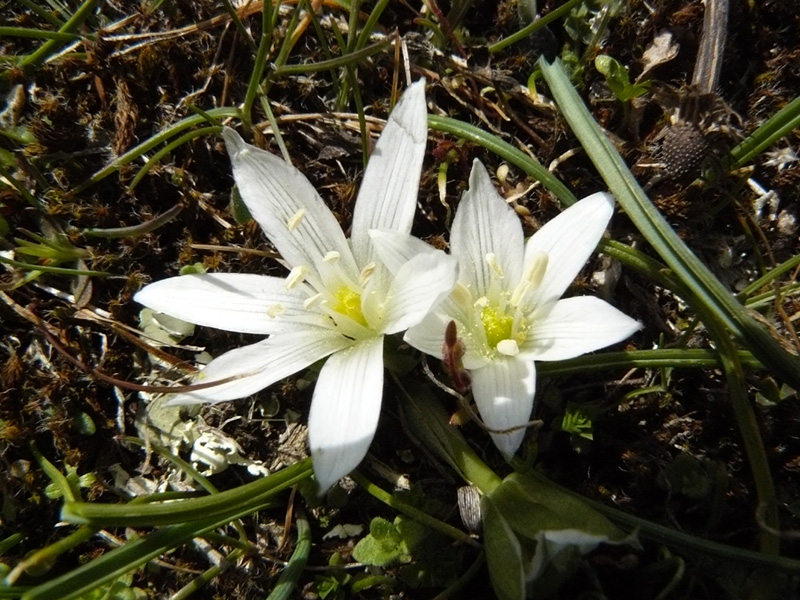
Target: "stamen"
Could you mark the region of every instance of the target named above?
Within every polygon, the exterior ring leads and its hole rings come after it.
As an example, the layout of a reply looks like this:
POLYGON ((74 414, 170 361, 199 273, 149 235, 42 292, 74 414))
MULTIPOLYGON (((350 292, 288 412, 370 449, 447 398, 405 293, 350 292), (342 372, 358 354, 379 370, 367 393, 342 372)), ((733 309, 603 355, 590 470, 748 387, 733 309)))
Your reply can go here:
POLYGON ((546 272, 549 260, 548 254, 540 251, 534 254, 526 267, 524 278, 526 280, 535 288, 539 287, 543 279, 546 272))
POLYGON ((290 272, 285 283, 285 288, 288 290, 293 288, 300 283, 305 279, 309 272, 309 268, 303 264, 299 266, 294 268, 290 272))
POLYGON ((323 258, 323 262, 328 263, 334 263, 338 261, 340 257, 340 253, 336 251, 328 251, 323 258))
POLYGON ((512 306, 518 307, 522 301, 525 295, 532 287, 530 281, 522 280, 516 287, 509 301, 512 306))
POLYGON ((465 308, 472 306, 472 295, 468 287, 458 281, 451 292, 451 299, 460 307, 465 308))
POLYGON ((294 230, 301 222, 306 214, 306 209, 300 208, 295 214, 291 216, 287 222, 287 226, 290 231, 294 230))
POLYGON ((517 342, 513 339, 505 339, 498 342, 496 348, 497 352, 503 355, 508 356, 515 356, 519 354, 519 347, 517 342))
POLYGON ((271 306, 267 309, 267 315, 271 318, 275 318, 281 314, 283 314, 286 310, 284 306, 278 303, 271 306))
POLYGON ((473 306, 477 309, 481 309, 485 308, 488 304, 489 300, 486 296, 483 296, 476 300, 473 306))
POLYGON ((500 279, 504 278, 504 273, 502 268, 497 259, 496 254, 492 253, 487 253, 485 256, 485 261, 489 266, 497 277, 500 279))
POLYGON ((359 283, 363 288, 374 272, 376 268, 376 262, 371 262, 363 268, 360 274, 359 279, 359 283))
POLYGON ((324 301, 324 296, 322 293, 318 293, 306 299, 303 304, 304 309, 308 310, 315 307, 320 305, 324 301))

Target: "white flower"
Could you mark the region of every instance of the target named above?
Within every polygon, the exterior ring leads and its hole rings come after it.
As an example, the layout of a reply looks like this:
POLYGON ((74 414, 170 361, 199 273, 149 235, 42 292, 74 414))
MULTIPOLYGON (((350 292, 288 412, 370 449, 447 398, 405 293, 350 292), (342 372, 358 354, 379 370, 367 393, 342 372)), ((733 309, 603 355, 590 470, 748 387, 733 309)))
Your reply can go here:
POLYGON ((309 419, 309 441, 317 480, 322 492, 358 465, 366 453, 378 424, 383 386, 383 337, 415 325, 450 292, 456 280, 457 261, 410 235, 427 135, 427 120, 423 81, 410 86, 392 113, 370 159, 356 203, 349 244, 336 219, 305 177, 281 159, 246 143, 230 128, 223 133, 240 193, 249 210, 280 253, 291 273, 285 278, 247 274, 210 274, 175 277, 148 285, 134 297, 144 305, 192 323, 238 332, 269 335, 265 340, 221 354, 202 371, 202 383, 235 378, 204 390, 178 395, 176 403, 216 402, 246 397, 328 356, 314 390, 309 419))
POLYGON ((458 206, 451 233, 451 253, 459 262, 459 280, 450 296, 418 325, 409 329, 405 336, 406 341, 423 352, 441 358, 446 326, 453 321, 464 348, 463 365, 471 377, 473 395, 481 416, 488 428, 500 431, 516 427, 515 431, 491 434, 495 443, 507 459, 514 455, 525 433, 523 426, 531 417, 535 389, 535 361, 551 361, 568 359, 621 341, 640 328, 640 324, 596 297, 560 298, 587 260, 601 238, 613 212, 614 200, 609 194, 598 193, 579 201, 544 226, 525 243, 519 218, 496 191, 483 165, 475 160, 470 178, 470 186, 458 206))

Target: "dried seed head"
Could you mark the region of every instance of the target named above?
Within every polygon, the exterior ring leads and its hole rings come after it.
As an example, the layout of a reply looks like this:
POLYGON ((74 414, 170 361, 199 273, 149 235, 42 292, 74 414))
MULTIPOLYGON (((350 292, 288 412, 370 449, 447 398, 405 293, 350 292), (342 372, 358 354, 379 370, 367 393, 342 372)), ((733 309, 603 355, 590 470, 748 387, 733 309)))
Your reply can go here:
POLYGON ((661 159, 665 166, 666 175, 673 179, 679 179, 696 172, 709 150, 709 145, 703 134, 698 127, 689 123, 679 122, 669 126, 663 141, 661 151, 661 159))

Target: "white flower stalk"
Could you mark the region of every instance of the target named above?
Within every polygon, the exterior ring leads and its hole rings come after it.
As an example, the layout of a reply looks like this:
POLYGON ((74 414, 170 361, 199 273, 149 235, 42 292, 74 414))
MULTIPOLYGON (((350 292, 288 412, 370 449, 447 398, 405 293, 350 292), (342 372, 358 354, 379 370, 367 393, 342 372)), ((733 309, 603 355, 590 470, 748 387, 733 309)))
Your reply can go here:
POLYGON ((355 206, 350 244, 335 218, 307 179, 297 170, 274 155, 245 143, 231 128, 223 131, 239 192, 248 209, 280 253, 290 273, 284 278, 247 274, 210 274, 175 277, 148 285, 134 297, 144 305, 192 323, 237 332, 269 335, 265 340, 221 354, 202 371, 201 382, 224 381, 219 385, 177 396, 175 403, 216 402, 246 397, 328 356, 314 391, 309 420, 309 441, 317 480, 322 492, 358 465, 367 452, 378 423, 383 387, 383 335, 400 332, 417 323, 450 292, 456 280, 457 261, 410 235, 427 135, 427 120, 423 81, 410 86, 393 111, 370 159, 355 206))
POLYGON ((492 431, 516 430, 491 434, 496 445, 508 460, 516 452, 524 436, 524 427, 532 413, 535 388, 535 362, 569 359, 623 340, 640 328, 640 324, 596 297, 578 297, 560 299, 598 244, 613 213, 614 200, 609 194, 598 193, 581 200, 541 228, 525 243, 519 218, 496 191, 484 166, 475 160, 470 178, 470 186, 458 206, 451 231, 451 253, 459 262, 459 280, 450 296, 419 324, 406 331, 405 341, 425 353, 442 358, 446 327, 453 320, 464 351, 461 361, 471 378, 473 395, 483 421, 492 431))

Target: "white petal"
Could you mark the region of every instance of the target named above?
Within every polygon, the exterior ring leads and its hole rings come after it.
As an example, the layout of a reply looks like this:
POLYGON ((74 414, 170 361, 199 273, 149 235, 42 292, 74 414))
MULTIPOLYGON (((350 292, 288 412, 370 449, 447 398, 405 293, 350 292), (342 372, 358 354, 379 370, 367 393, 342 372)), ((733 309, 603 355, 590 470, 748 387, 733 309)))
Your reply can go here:
POLYGON ((444 300, 418 324, 408 329, 404 336, 404 340, 410 345, 420 351, 439 359, 443 359, 443 346, 446 328, 450 321, 454 321, 457 329, 457 336, 461 338, 466 351, 462 361, 465 369, 477 369, 487 364, 487 349, 483 347, 476 347, 474 336, 470 336, 465 323, 466 315, 449 296, 444 300))
POLYGON ((528 240, 525 249, 525 264, 534 259, 537 253, 544 252, 548 257, 547 269, 535 296, 536 303, 544 303, 559 299, 583 267, 602 237, 613 213, 614 199, 610 194, 600 192, 592 195, 576 203, 547 223, 528 240))
POLYGON ((443 357, 443 347, 446 327, 449 322, 453 320, 451 316, 439 311, 430 313, 417 325, 413 326, 406 331, 404 335, 404 341, 413 347, 422 352, 441 360, 443 357))
POLYGON ((367 265, 372 259, 372 250, 368 233, 370 229, 389 229, 406 233, 410 232, 417 201, 419 184, 427 137, 427 110, 425 100, 425 83, 424 78, 408 88, 390 115, 386 125, 369 159, 354 210, 351 237, 352 248, 359 265, 367 265))
POLYGON ((469 188, 464 194, 458 206, 451 231, 451 254, 459 259, 460 280, 469 285, 476 296, 485 294, 493 277, 498 277, 486 260, 487 254, 494 254, 503 272, 504 290, 514 289, 521 277, 523 248, 523 235, 521 223, 515 212, 496 191, 484 166, 476 158, 471 171, 469 188))
MULTIPOLYGON (((483 421, 489 428, 499 430, 523 426, 530 420, 533 406, 535 387, 535 370, 533 362, 511 358, 502 357, 494 360, 482 368, 470 371, 473 395, 483 421)), ((508 461, 513 456, 524 438, 526 429, 522 427, 509 433, 498 434, 492 433, 491 436, 495 444, 508 461)))
POLYGON ((380 412, 383 388, 383 336, 378 336, 360 341, 348 349, 332 355, 322 368, 314 392, 309 418, 309 441, 315 474, 321 494, 356 467, 365 456, 374 436, 380 412))
POLYGON ((277 334, 257 343, 232 350, 218 357, 206 366, 194 383, 204 383, 236 377, 233 381, 195 392, 180 394, 171 400, 169 404, 192 404, 233 400, 251 395, 280 380, 301 370, 333 353, 352 345, 353 341, 336 332, 314 328, 308 330, 277 334))
POLYGON ((339 253, 341 263, 350 277, 357 277, 358 272, 345 237, 337 220, 302 173, 275 155, 248 144, 231 128, 223 128, 223 134, 233 167, 233 174, 242 198, 251 214, 261 226, 265 233, 291 268, 304 265, 314 269, 331 250, 339 253))
POLYGON ((629 317, 606 302, 594 297, 587 296, 563 299, 555 303, 551 310, 540 320, 536 319, 521 349, 521 355, 532 359, 551 361, 570 359, 624 340, 642 327, 640 323, 629 317))
POLYGON ((305 310, 302 304, 309 296, 300 289, 286 290, 285 279, 273 277, 249 274, 195 274, 165 279, 146 286, 133 297, 136 301, 152 309, 194 324, 243 333, 270 334, 311 326, 328 327, 329 319, 323 315, 305 310))
POLYGON ((409 260, 420 254, 434 254, 441 251, 418 238, 409 234, 390 230, 371 229, 369 233, 375 253, 391 273, 395 273, 409 260))
POLYGON ((457 264, 455 259, 440 252, 420 254, 405 263, 396 274, 385 299, 383 327, 381 332, 389 334, 400 332, 418 323, 451 292, 456 280, 457 264))

